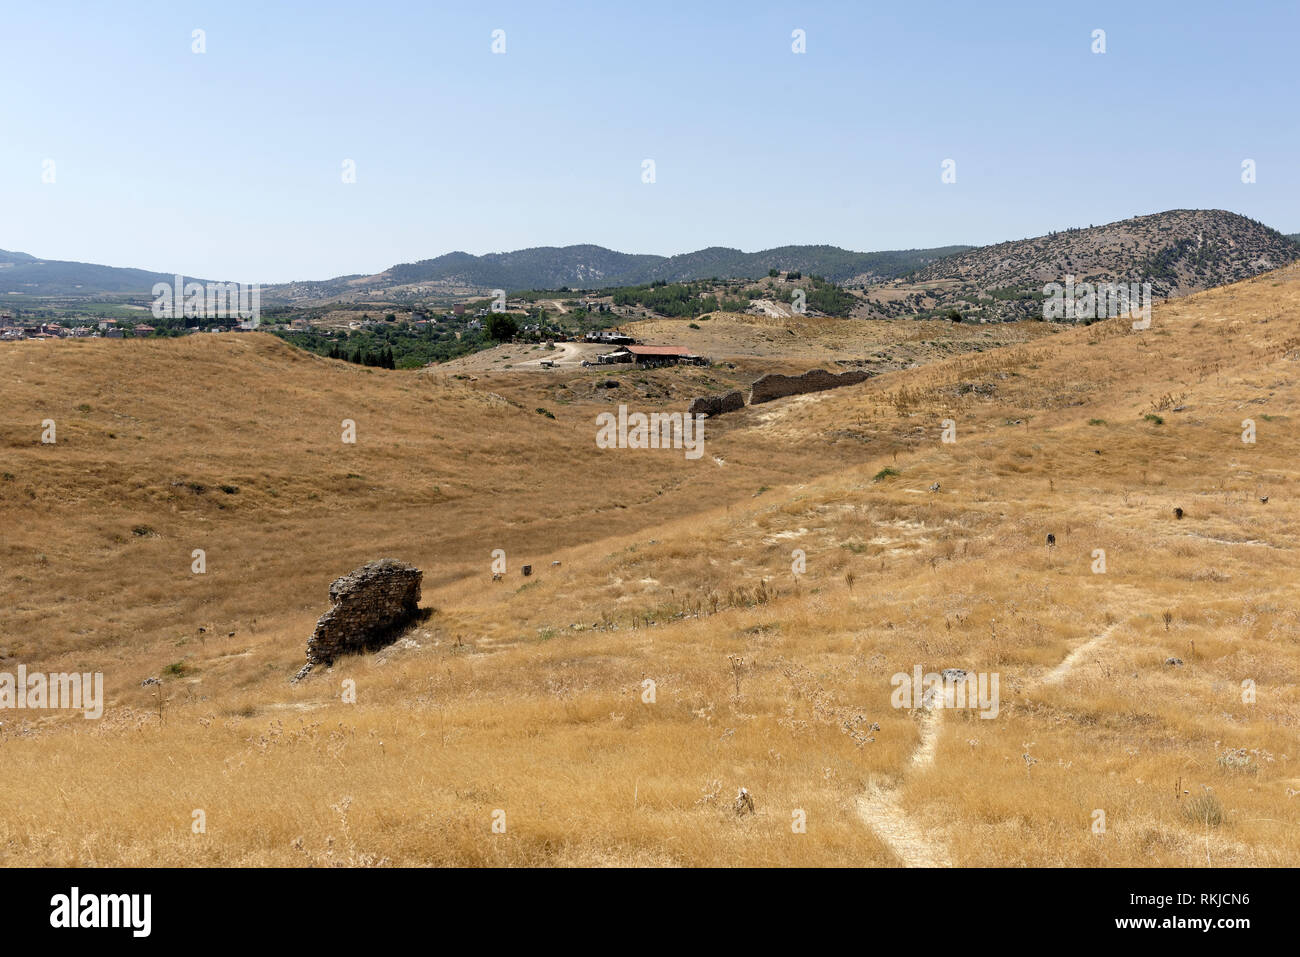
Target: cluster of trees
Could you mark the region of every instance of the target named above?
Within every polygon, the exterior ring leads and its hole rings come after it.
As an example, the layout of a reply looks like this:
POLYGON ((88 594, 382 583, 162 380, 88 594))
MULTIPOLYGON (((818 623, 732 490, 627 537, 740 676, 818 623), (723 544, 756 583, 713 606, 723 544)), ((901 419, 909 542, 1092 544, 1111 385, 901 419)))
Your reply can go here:
MULTIPOLYGON (((750 299, 771 296, 792 303, 796 287, 784 283, 778 290, 767 291, 758 286, 734 295, 726 293, 714 294, 708 282, 669 283, 659 280, 649 284, 611 290, 615 306, 641 306, 661 315, 678 318, 694 318, 713 311, 743 312, 749 307, 750 299)), ((820 276, 811 276, 804 281, 801 272, 788 273, 788 278, 802 281, 798 287, 803 290, 808 308, 836 317, 848 317, 857 301, 851 294, 820 276)))
POLYGON ((333 334, 315 330, 299 332, 279 327, 267 330, 296 346, 322 356, 377 367, 404 369, 416 369, 433 362, 442 362, 478 351, 493 344, 487 337, 477 330, 456 331, 429 326, 418 329, 403 323, 392 327, 363 330, 333 334))
POLYGON ((1212 239, 1202 244, 1195 239, 1184 238, 1164 247, 1149 255, 1143 260, 1139 268, 1139 275, 1154 280, 1176 281, 1178 277, 1178 265, 1184 262, 1198 274, 1223 266, 1224 250, 1212 239))
MULTIPOLYGON (((815 310, 829 316, 847 319, 857 301, 853 296, 840 287, 818 276, 811 276, 797 288, 804 290, 806 307, 810 310, 815 310)), ((787 286, 782 289, 780 294, 785 302, 793 302, 796 288, 787 286)), ((791 273, 789 277, 798 277, 798 273, 791 273)))
POLYGON ((612 291, 614 304, 618 306, 638 305, 664 316, 680 318, 691 318, 723 308, 741 312, 749 303, 725 298, 720 302, 717 296, 704 291, 709 285, 703 282, 679 283, 668 283, 662 280, 656 280, 652 284, 620 288, 612 291))
POLYGON ((514 317, 505 313, 491 313, 487 318, 485 329, 488 338, 495 342, 506 342, 512 339, 518 332, 518 325, 514 317))
POLYGON ((391 346, 368 354, 364 347, 360 347, 354 352, 350 352, 336 342, 327 354, 328 358, 337 359, 367 366, 390 369, 396 369, 394 354, 391 346))
POLYGON ((638 305, 664 316, 692 318, 717 309, 718 305, 716 297, 709 295, 701 296, 697 284, 669 283, 657 279, 652 284, 620 288, 613 291, 613 303, 618 306, 638 305))

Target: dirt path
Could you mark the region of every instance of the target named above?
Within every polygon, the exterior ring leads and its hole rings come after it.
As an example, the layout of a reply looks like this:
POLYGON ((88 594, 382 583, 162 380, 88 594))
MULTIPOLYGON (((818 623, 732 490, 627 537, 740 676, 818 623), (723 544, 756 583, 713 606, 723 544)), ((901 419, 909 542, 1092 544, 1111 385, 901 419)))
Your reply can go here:
MULTIPOLYGON (((858 816, 890 849, 905 867, 951 867, 952 863, 943 847, 928 835, 900 806, 897 788, 888 789, 872 781, 855 802, 858 816)), ((910 771, 921 772, 934 766, 942 720, 943 706, 935 707, 932 702, 922 708, 920 719, 920 740, 908 763, 910 771)), ((1058 683, 1079 663, 1083 661, 1106 641, 1117 626, 1112 624, 1071 651, 1062 662, 1044 677, 1040 684, 1045 686, 1058 683)))
POLYGON ((920 733, 921 739, 911 758, 910 766, 917 771, 933 766, 937 749, 939 734, 942 723, 942 708, 929 707, 922 712, 920 733))
POLYGON ((898 803, 897 793, 873 784, 856 799, 857 812, 862 822, 879 836, 905 867, 952 867, 946 854, 903 810, 898 803))
MULTIPOLYGON (((890 849, 905 867, 951 867, 951 862, 939 844, 932 840, 906 813, 899 804, 897 789, 888 789, 874 782, 855 800, 858 816, 890 849)), ((942 707, 927 706, 922 709, 920 720, 920 741, 909 762, 910 769, 920 771, 933 766, 942 722, 942 707)))
POLYGON ((1116 626, 1112 625, 1071 651, 1063 661, 1043 678, 1041 685, 1052 685, 1058 683, 1078 664, 1082 661, 1092 652, 1105 642, 1116 626))

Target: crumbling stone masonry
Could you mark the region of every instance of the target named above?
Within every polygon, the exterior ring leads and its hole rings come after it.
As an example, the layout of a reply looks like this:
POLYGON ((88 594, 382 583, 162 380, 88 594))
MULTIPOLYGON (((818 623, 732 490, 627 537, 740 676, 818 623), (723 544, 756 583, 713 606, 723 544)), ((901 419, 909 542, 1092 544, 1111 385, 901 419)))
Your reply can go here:
POLYGON ((762 376, 753 383, 748 404, 753 405, 787 396, 822 391, 861 382, 872 376, 870 372, 855 370, 837 374, 821 369, 815 369, 798 376, 789 376, 777 374, 770 374, 762 376))
POLYGON ((307 664, 294 679, 304 677, 315 665, 329 665, 338 657, 382 647, 396 639, 403 627, 420 616, 418 605, 421 593, 422 571, 408 564, 387 558, 371 562, 336 580, 331 584, 329 592, 333 606, 318 621, 314 632, 307 642, 307 664))
POLYGON ((743 408, 746 403, 742 391, 736 390, 720 396, 705 396, 695 398, 688 408, 688 414, 697 414, 702 413, 711 417, 743 408))

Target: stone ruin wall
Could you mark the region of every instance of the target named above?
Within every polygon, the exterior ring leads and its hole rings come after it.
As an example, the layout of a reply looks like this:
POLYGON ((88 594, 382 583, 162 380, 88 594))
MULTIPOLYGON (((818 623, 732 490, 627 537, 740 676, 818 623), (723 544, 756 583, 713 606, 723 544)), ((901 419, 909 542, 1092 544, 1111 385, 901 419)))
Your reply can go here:
POLYGON ((840 373, 834 373, 821 369, 815 369, 798 376, 771 374, 765 375, 756 380, 751 387, 749 404, 754 405, 784 397, 821 391, 859 383, 871 377, 871 373, 857 370, 840 373))
POLYGON ((329 592, 333 607, 320 618, 307 644, 308 666, 331 664, 337 657, 381 647, 395 639, 400 628, 417 617, 421 592, 422 572, 413 566, 391 559, 382 559, 367 564, 334 581, 329 592))
POLYGON ((744 394, 739 389, 720 396, 705 396, 695 398, 688 408, 688 414, 697 414, 702 413, 709 416, 714 416, 743 408, 745 404, 744 394))

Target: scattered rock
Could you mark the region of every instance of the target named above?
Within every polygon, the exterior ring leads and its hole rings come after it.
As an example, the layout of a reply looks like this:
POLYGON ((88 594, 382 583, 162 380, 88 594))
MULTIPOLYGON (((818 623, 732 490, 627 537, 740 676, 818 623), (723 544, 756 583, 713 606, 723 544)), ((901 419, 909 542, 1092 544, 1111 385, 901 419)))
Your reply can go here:
POLYGON ((982 397, 991 397, 996 391, 996 386, 990 383, 962 382, 956 386, 956 395, 963 396, 973 394, 982 397))
POLYGON ((1184 663, 1182 659, 1175 657, 1168 657, 1164 663, 1168 666, 1182 666, 1184 663))
POLYGON ((733 806, 736 814, 742 816, 747 813, 751 814, 755 813, 755 808, 754 803, 747 789, 743 787, 739 790, 733 806))
POLYGON ((141 682, 141 686, 159 685, 161 682, 159 678, 155 677, 148 677, 141 682))

